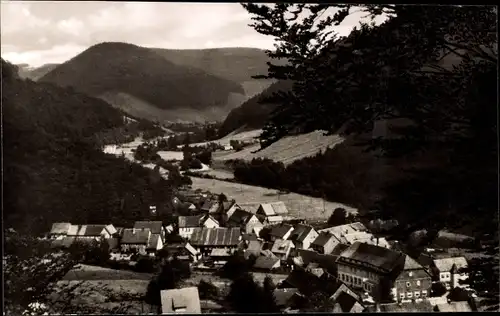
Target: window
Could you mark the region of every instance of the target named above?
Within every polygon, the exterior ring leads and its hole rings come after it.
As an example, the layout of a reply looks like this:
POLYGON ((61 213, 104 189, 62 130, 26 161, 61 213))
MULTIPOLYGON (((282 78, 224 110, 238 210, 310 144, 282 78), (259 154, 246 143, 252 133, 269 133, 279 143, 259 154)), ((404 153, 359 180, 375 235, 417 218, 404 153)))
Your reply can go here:
POLYGON ((414 294, 415 298, 419 298, 420 296, 420 292, 416 291, 415 292, 414 294))
POLYGON ((353 277, 352 276, 348 276, 349 278, 349 283, 353 283, 353 277))
POLYGON ((411 283, 410 285, 410 282, 406 282, 406 287, 410 287, 411 283))
POLYGON ((427 295, 427 291, 426 290, 422 290, 422 297, 426 297, 427 295))
POLYGON ((341 274, 341 280, 344 281, 345 281, 345 275, 343 274, 341 274))
POLYGON ((400 295, 400 299, 404 299, 404 295, 405 297, 404 293, 401 293, 400 295))
POLYGON ((413 297, 412 293, 413 294, 412 292, 408 292, 407 295, 408 298, 412 298, 413 297))
POLYGON ((421 286, 421 281, 419 280, 417 280, 416 284, 418 285, 416 286, 421 286))
POLYGON ((412 277, 413 276, 413 272, 409 272, 409 277, 412 277))

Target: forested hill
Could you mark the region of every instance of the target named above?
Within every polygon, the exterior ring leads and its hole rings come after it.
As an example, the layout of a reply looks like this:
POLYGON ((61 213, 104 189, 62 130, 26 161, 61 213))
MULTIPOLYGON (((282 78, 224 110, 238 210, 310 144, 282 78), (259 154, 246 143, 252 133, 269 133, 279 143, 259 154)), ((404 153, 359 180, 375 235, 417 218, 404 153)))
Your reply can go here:
POLYGON ((133 220, 142 214, 146 216, 149 203, 155 203, 161 206, 169 199, 169 185, 162 179, 152 175, 150 170, 134 165, 122 159, 106 155, 101 150, 96 134, 122 127, 124 123, 121 113, 103 101, 66 89, 47 84, 20 79, 16 69, 2 59, 3 158, 3 185, 4 227, 12 227, 20 232, 38 233, 46 231, 53 222, 96 223, 112 223, 116 225, 122 225, 133 220))
POLYGON ((220 130, 220 136, 224 136, 240 128, 256 129, 264 127, 264 126, 268 119, 271 112, 276 108, 275 104, 265 101, 275 93, 282 91, 284 92, 291 89, 292 83, 289 81, 277 81, 269 86, 268 88, 245 102, 240 106, 232 110, 225 119, 220 130))
POLYGON ((71 86, 80 91, 96 96, 106 93, 125 93, 141 100, 160 109, 167 109, 188 108, 201 110, 210 107, 225 107, 231 93, 244 94, 244 90, 240 84, 209 74, 200 69, 174 64, 150 49, 126 43, 101 43, 91 47, 75 57, 59 66, 41 78, 40 82, 50 82, 62 86, 71 86))

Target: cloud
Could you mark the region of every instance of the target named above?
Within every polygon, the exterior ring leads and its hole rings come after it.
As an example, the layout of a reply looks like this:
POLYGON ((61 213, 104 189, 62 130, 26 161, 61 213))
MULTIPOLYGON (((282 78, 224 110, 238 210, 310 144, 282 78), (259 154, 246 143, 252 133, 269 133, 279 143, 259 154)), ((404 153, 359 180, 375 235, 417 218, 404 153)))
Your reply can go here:
MULTIPOLYGON (((1 22, 2 56, 13 58, 13 62, 31 63, 35 66, 55 62, 62 62, 73 57, 90 46, 105 41, 124 42, 150 47, 189 49, 212 47, 255 47, 267 49, 273 48, 274 38, 261 35, 247 25, 252 22, 249 14, 238 3, 173 3, 149 2, 35 2, 1 1, 1 22)), ((344 22, 338 29, 343 34, 351 31, 357 19, 344 22)))

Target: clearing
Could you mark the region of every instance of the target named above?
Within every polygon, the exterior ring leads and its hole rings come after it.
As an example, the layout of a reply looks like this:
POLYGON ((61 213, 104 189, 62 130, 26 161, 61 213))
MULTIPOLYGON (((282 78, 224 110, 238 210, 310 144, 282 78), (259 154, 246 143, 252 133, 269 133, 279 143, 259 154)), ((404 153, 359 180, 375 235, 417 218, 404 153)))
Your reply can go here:
MULTIPOLYGON (((289 136, 279 140, 263 150, 255 152, 261 148, 259 144, 249 146, 240 151, 223 151, 214 153, 213 159, 217 161, 223 161, 239 159, 249 161, 255 158, 267 158, 277 162, 281 162, 287 165, 297 160, 313 156, 320 152, 333 147, 343 141, 343 138, 338 135, 331 135, 325 136, 323 131, 315 131, 310 133, 293 136, 289 136)), ((255 130, 253 131, 245 132, 234 135, 229 135, 216 142, 225 142, 229 143, 229 139, 247 139, 251 136, 255 137, 259 135, 262 130, 255 130)))
POLYGON ((219 180, 192 177, 192 186, 193 190, 199 189, 216 194, 224 193, 229 199, 234 198, 240 206, 254 212, 260 203, 283 201, 287 207, 291 216, 308 220, 327 220, 336 208, 340 207, 345 208, 347 212, 357 214, 357 209, 340 203, 330 202, 320 198, 311 197, 294 193, 282 194, 277 194, 277 190, 219 180))

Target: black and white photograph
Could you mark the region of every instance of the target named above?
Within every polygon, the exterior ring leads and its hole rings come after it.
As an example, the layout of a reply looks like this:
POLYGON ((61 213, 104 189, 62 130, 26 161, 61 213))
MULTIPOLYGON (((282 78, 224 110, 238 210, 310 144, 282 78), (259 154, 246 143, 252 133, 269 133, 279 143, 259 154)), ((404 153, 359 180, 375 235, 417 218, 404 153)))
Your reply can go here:
POLYGON ((1 1, 1 52, 3 297, 4 315, 87 315, 332 313, 499 312, 499 237, 498 24, 497 5, 268 2, 1 1))

